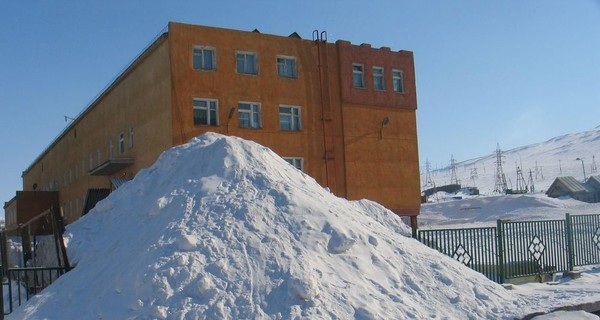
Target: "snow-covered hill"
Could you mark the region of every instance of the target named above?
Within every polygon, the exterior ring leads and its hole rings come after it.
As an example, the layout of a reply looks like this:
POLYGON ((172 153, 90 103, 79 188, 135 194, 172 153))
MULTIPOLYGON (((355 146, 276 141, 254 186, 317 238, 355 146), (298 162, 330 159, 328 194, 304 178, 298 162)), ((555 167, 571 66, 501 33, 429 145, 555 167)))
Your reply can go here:
MULTIPOLYGON (((516 188, 517 174, 517 167, 521 168, 525 181, 528 182, 532 178, 536 191, 545 191, 557 176, 572 176, 583 181, 583 174, 582 161, 577 159, 583 159, 583 166, 587 177, 600 174, 595 165, 600 163, 600 126, 588 131, 564 135, 539 143, 503 151, 503 169, 509 188, 516 188)), ((496 162, 496 154, 492 146, 489 155, 473 159, 461 161, 457 158, 456 169, 456 175, 463 186, 477 186, 482 193, 492 193, 495 185, 496 162)), ((451 173, 450 166, 442 169, 431 171, 431 176, 436 186, 442 186, 451 182, 451 173)), ((423 189, 427 188, 426 170, 422 169, 421 178, 423 189)))
POLYGON ((255 143, 216 134, 206 134, 186 144, 166 151, 153 166, 142 172, 99 204, 87 215, 68 227, 68 251, 75 268, 8 317, 12 319, 425 319, 511 319, 537 310, 525 298, 506 290, 456 261, 424 246, 408 236, 409 230, 395 214, 371 201, 348 201, 334 196, 308 176, 292 167, 270 150, 255 143))

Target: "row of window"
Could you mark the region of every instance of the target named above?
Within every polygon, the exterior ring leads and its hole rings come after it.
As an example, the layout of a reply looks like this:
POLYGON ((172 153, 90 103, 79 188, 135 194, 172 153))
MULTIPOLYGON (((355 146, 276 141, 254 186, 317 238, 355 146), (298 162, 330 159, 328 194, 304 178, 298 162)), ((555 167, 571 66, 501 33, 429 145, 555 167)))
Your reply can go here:
MULTIPOLYGON (((197 70, 212 71, 216 70, 217 63, 216 60, 216 50, 214 47, 204 46, 194 46, 193 51, 193 68, 197 70)), ((248 51, 236 51, 236 70, 238 73, 256 75, 258 74, 258 68, 257 53, 248 51)), ((279 55, 276 58, 278 76, 288 78, 297 78, 296 57, 279 55)))
MULTIPOLYGON (((375 90, 382 91, 386 90, 385 79, 385 71, 383 67, 374 66, 372 69, 373 83, 373 87, 375 90)), ((366 88, 365 79, 365 68, 363 64, 354 63, 352 67, 353 67, 353 86, 357 88, 366 88)), ((392 90, 397 93, 404 93, 404 88, 403 71, 396 69, 392 69, 391 75, 392 85, 392 90)))
MULTIPOLYGON (((94 157, 93 153, 89 153, 86 167, 86 159, 81 160, 81 166, 77 163, 73 166, 70 167, 63 173, 62 186, 65 187, 77 180, 80 176, 83 177, 87 174, 87 171, 94 169, 94 157)), ((124 153, 126 145, 125 138, 125 132, 120 132, 117 136, 117 146, 116 144, 118 154, 124 153)), ((41 191, 55 191, 59 189, 58 183, 55 179, 54 181, 48 181, 48 185, 42 186, 41 191)), ((127 145, 130 150, 134 145, 134 131, 133 127, 129 127, 128 132, 128 138, 127 145)), ((113 159, 115 146, 112 138, 109 139, 108 152, 108 159, 113 159)), ((102 156, 102 148, 98 147, 96 154, 96 166, 100 165, 103 161, 102 156)), ((42 162, 42 172, 44 167, 42 162)))
MULTIPOLYGON (((193 119, 194 125, 211 126, 219 126, 219 108, 217 99, 199 98, 193 99, 193 119)), ((256 102, 239 102, 237 107, 238 117, 238 126, 241 128, 262 128, 262 122, 261 104, 256 102)), ((284 105, 279 105, 279 120, 280 130, 285 131, 302 131, 301 110, 299 106, 284 105)))
MULTIPOLYGON (((216 70, 216 48, 207 46, 195 46, 193 49, 193 67, 197 70, 212 71, 216 70)), ((258 75, 258 70, 257 53, 248 51, 236 51, 236 73, 258 75)), ((276 58, 277 72, 280 77, 289 78, 297 78, 296 58, 292 56, 288 56, 278 55, 276 58)), ((383 67, 374 66, 372 69, 373 83, 374 90, 382 91, 386 91, 385 78, 385 71, 383 67)), ((365 88, 365 69, 364 64, 352 63, 353 77, 353 85, 357 88, 365 88)), ((397 93, 404 93, 404 83, 402 70, 392 68, 391 77, 392 90, 397 93)))

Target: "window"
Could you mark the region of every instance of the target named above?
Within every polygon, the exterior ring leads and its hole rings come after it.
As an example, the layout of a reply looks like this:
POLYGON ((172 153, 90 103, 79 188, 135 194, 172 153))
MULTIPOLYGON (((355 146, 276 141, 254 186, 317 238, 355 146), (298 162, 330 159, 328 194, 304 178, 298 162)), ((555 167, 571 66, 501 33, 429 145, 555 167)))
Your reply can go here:
POLYGON ((194 125, 214 126, 218 126, 218 101, 210 99, 193 99, 193 117, 194 125))
POLYGON ((194 69, 199 70, 216 70, 216 61, 215 49, 211 47, 199 46, 195 46, 193 49, 193 65, 194 69))
POLYGON ((113 159, 113 156, 114 146, 112 138, 110 141, 109 139, 109 155, 108 159, 111 160, 113 159))
MULTIPOLYGON (((93 157, 91 152, 89 155, 89 170, 92 170, 93 168, 93 157)), ((98 161, 100 157, 100 156, 99 154, 98 157, 98 161)))
POLYGON ((236 52, 236 69, 238 73, 253 74, 257 74, 258 72, 257 67, 256 54, 252 52, 236 52))
POLYGON ((128 146, 130 149, 133 148, 134 144, 134 131, 133 127, 129 127, 129 135, 128 146))
POLYGON ((303 160, 302 158, 292 157, 284 157, 285 162, 286 161, 296 168, 301 171, 303 171, 303 160))
POLYGON ((239 127, 242 128, 261 128, 260 109, 260 104, 256 103, 244 103, 240 102, 238 105, 238 109, 239 127))
POLYGON ((394 92, 400 93, 404 93, 403 74, 403 72, 399 70, 393 70, 392 72, 393 88, 394 92))
POLYGON ((97 165, 100 165, 101 163, 101 150, 99 147, 97 150, 97 165))
POLYGON ((277 67, 278 75, 281 77, 292 78, 296 78, 296 59, 293 57, 278 56, 277 59, 277 67))
POLYGON ((125 149, 125 145, 124 134, 122 131, 119 135, 118 140, 118 152, 119 154, 123 153, 125 149))
POLYGON ((381 91, 385 89, 384 86, 384 69, 381 67, 373 67, 373 85, 375 90, 379 90, 381 91))
POLYGON ((301 131, 301 118, 300 107, 294 106, 283 106, 283 105, 279 107, 280 130, 287 131, 301 131))
POLYGON ((357 88, 363 88, 365 87, 364 78, 364 65, 358 64, 353 64, 353 86, 357 88))

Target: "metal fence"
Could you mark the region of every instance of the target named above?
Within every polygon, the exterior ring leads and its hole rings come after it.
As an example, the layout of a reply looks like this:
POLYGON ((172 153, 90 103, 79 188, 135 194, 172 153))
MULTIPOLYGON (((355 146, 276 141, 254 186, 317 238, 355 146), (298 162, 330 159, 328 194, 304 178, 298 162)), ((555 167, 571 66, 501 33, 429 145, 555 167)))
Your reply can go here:
POLYGON ((59 277, 71 269, 62 236, 64 232, 64 226, 62 217, 57 209, 51 208, 25 223, 11 229, 0 231, 0 247, 2 264, 0 268, 0 277, 2 281, 0 287, 0 296, 7 299, 0 299, 0 320, 12 312, 14 307, 20 305, 52 283, 59 277))
POLYGON ((422 230, 418 229, 413 231, 414 237, 424 244, 453 258, 465 265, 483 274, 492 280, 501 283, 509 279, 531 276, 538 276, 560 272, 572 271, 574 267, 595 264, 600 264, 600 215, 574 215, 566 214, 565 220, 526 221, 515 222, 504 220, 498 220, 496 227, 453 229, 422 230))

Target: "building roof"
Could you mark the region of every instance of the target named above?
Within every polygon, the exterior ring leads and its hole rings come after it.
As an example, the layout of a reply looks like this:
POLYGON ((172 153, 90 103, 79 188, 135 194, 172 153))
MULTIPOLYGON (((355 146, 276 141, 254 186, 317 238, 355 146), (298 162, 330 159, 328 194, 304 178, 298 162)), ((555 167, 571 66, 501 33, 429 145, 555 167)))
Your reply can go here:
POLYGON ((592 191, 584 184, 578 181, 578 180, 571 176, 566 176, 568 177, 557 177, 556 180, 560 182, 563 186, 567 188, 567 190, 573 193, 582 192, 588 192, 592 191))
POLYGON ((594 188, 589 187, 585 184, 580 182, 573 177, 569 176, 564 177, 557 177, 550 187, 546 193, 549 196, 554 197, 558 197, 560 196, 594 192, 594 188))
POLYGON ((585 183, 587 187, 596 191, 600 191, 600 175, 595 175, 597 176, 590 176, 590 178, 585 183))

